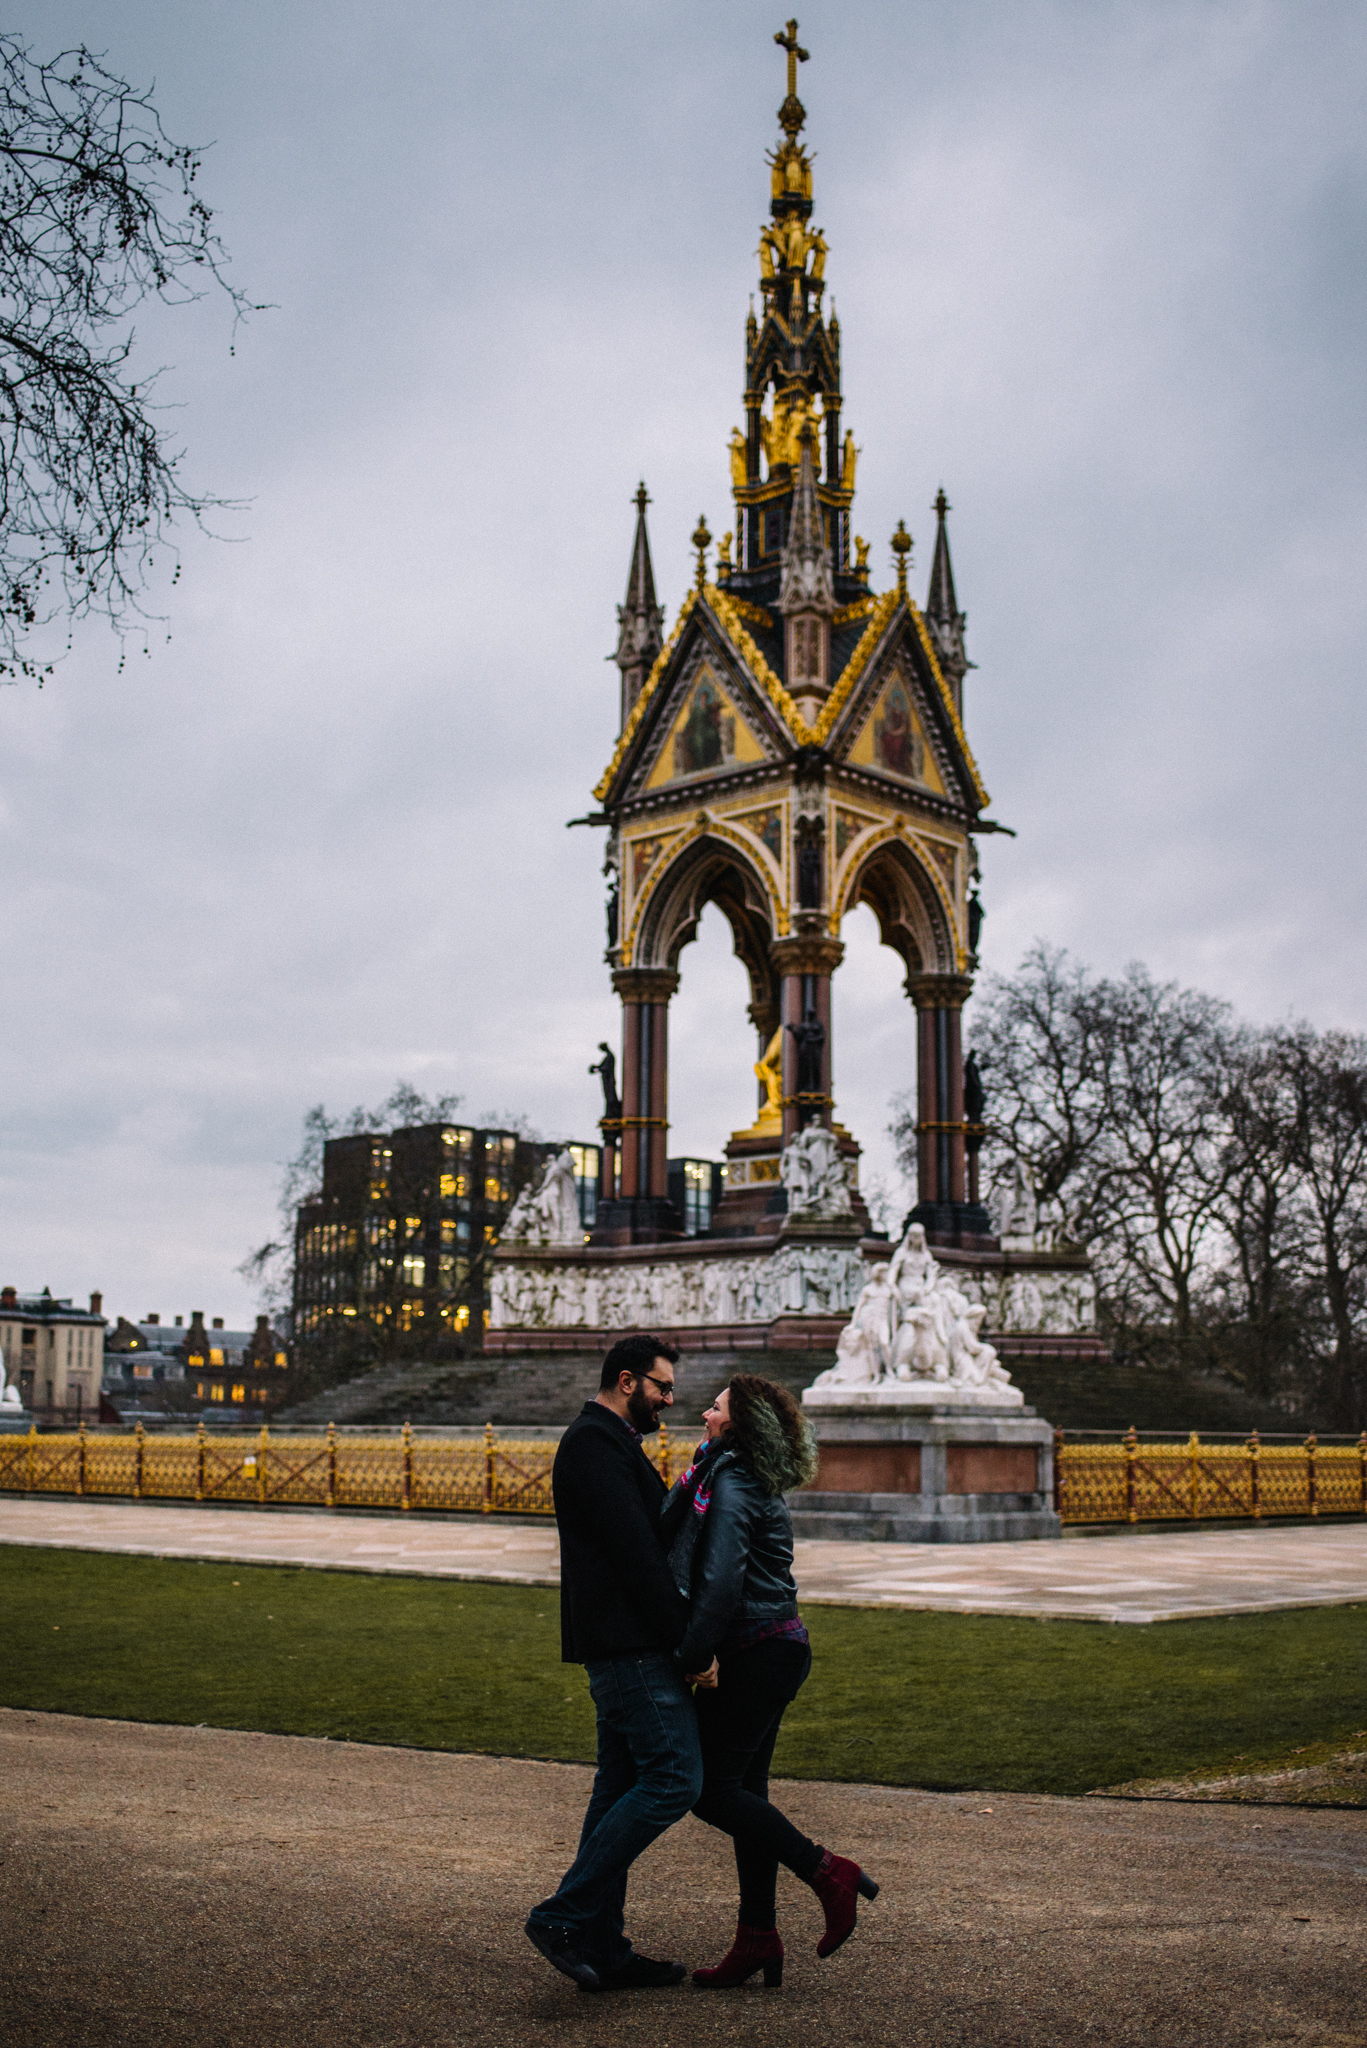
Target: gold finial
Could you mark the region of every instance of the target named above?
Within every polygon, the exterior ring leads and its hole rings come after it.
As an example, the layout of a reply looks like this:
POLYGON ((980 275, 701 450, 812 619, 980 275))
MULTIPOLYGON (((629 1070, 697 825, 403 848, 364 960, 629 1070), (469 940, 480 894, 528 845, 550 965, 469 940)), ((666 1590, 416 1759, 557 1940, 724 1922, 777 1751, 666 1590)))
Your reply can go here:
POLYGON ((706 580, 706 551, 711 542, 711 536, 706 524, 705 515, 700 515, 699 522, 691 538, 691 543, 697 552, 698 558, 696 573, 696 588, 700 591, 704 588, 706 580))
POLYGON ((774 41, 787 52, 787 94, 778 114, 779 123, 790 138, 795 137, 805 123, 805 110, 797 96, 797 64, 809 60, 809 52, 798 44, 797 37, 798 21, 791 18, 786 25, 786 32, 775 32, 774 41))
POLYGON ((733 532, 726 532, 718 545, 717 579, 720 584, 728 581, 732 571, 731 552, 733 532))
POLYGON ((913 544, 913 539, 907 529, 904 520, 900 520, 890 544, 896 558, 898 594, 905 598, 907 594, 907 572, 908 560, 913 544))
POLYGON ((854 542, 856 553, 856 573, 867 582, 869 572, 868 559, 871 544, 861 536, 855 535, 854 542))

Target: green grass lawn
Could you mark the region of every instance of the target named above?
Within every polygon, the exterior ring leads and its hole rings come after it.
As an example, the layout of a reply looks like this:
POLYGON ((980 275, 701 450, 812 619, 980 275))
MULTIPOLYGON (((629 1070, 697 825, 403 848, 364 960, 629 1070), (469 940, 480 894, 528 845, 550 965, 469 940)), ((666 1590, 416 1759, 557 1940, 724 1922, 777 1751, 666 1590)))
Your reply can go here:
MULTIPOLYGON (((0 1545, 0 1704, 15 1707, 573 1760, 592 1759, 594 1722, 582 1670, 559 1663, 558 1595, 554 1591, 295 1569, 154 1560, 0 1545)), ((1074 1793, 1127 1780, 1162 1777, 1353 1734, 1367 1722, 1367 1605, 1233 1619, 1125 1626, 822 1607, 807 1611, 815 1655, 813 1675, 787 1716, 774 1765, 781 1775, 929 1786, 1074 1793)))

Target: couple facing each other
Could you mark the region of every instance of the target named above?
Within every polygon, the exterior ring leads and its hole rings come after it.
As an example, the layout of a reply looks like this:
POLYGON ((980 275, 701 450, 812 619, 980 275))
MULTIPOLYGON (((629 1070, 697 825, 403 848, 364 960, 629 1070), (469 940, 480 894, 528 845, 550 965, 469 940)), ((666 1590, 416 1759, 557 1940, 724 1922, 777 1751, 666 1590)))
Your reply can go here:
POLYGON ((685 1965, 637 1955, 623 1929, 628 1868, 650 1843, 689 1811, 733 1839, 740 1891, 736 1940, 721 1964, 692 1973, 705 1989, 738 1986, 762 1969, 766 1987, 781 1984, 784 1948, 776 1929, 776 1878, 780 1862, 811 1887, 825 1912, 817 1955, 831 1955, 855 1929, 858 1896, 873 1898, 879 1889, 856 1864, 807 1839, 767 1798, 769 1765, 783 1714, 809 1673, 812 1652, 797 1607, 791 1522, 783 1494, 813 1477, 817 1453, 811 1429, 789 1391, 754 1375, 737 1374, 704 1416, 706 1435, 688 1469, 669 1491, 641 1446, 673 1399, 675 1348, 643 1334, 616 1343, 604 1361, 599 1392, 565 1432, 553 1464, 553 1493, 561 1545, 562 1660, 585 1665, 597 1717, 597 1771, 575 1858, 555 1893, 533 1908, 525 1927, 545 1959, 589 1992, 660 1987, 682 1982, 685 1965))

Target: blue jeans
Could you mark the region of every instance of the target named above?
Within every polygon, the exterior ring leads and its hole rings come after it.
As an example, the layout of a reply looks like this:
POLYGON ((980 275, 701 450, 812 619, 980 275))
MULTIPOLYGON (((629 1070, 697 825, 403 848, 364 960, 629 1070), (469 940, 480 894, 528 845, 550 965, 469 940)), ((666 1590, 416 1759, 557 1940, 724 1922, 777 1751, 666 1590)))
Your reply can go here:
POLYGON ((585 1667, 598 1718, 598 1768, 575 1859, 555 1893, 532 1909, 532 1920, 575 1928, 588 1958, 608 1970, 619 1967, 633 1951, 624 1933, 624 1908, 628 1868, 649 1844, 690 1810, 702 1791, 702 1766, 694 1702, 672 1658, 667 1653, 648 1652, 590 1663, 585 1667))

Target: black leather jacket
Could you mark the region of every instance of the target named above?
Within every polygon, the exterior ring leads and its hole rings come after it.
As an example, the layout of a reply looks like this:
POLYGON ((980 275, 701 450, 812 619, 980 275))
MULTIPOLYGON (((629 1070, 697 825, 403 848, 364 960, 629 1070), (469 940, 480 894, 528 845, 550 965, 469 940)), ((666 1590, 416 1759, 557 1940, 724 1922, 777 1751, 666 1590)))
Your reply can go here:
MULTIPOLYGON (((691 1601, 688 1631, 673 1654, 684 1672, 704 1671, 730 1632, 741 1624, 780 1622, 797 1615, 797 1588, 792 1574, 793 1538, 789 1512, 783 1496, 768 1495, 734 1451, 719 1451, 710 1459, 711 1502, 698 1530, 692 1528, 693 1510, 669 1550, 669 1562, 677 1587, 691 1601)), ((674 1483, 664 1509, 678 1497, 682 1482, 674 1483)))

